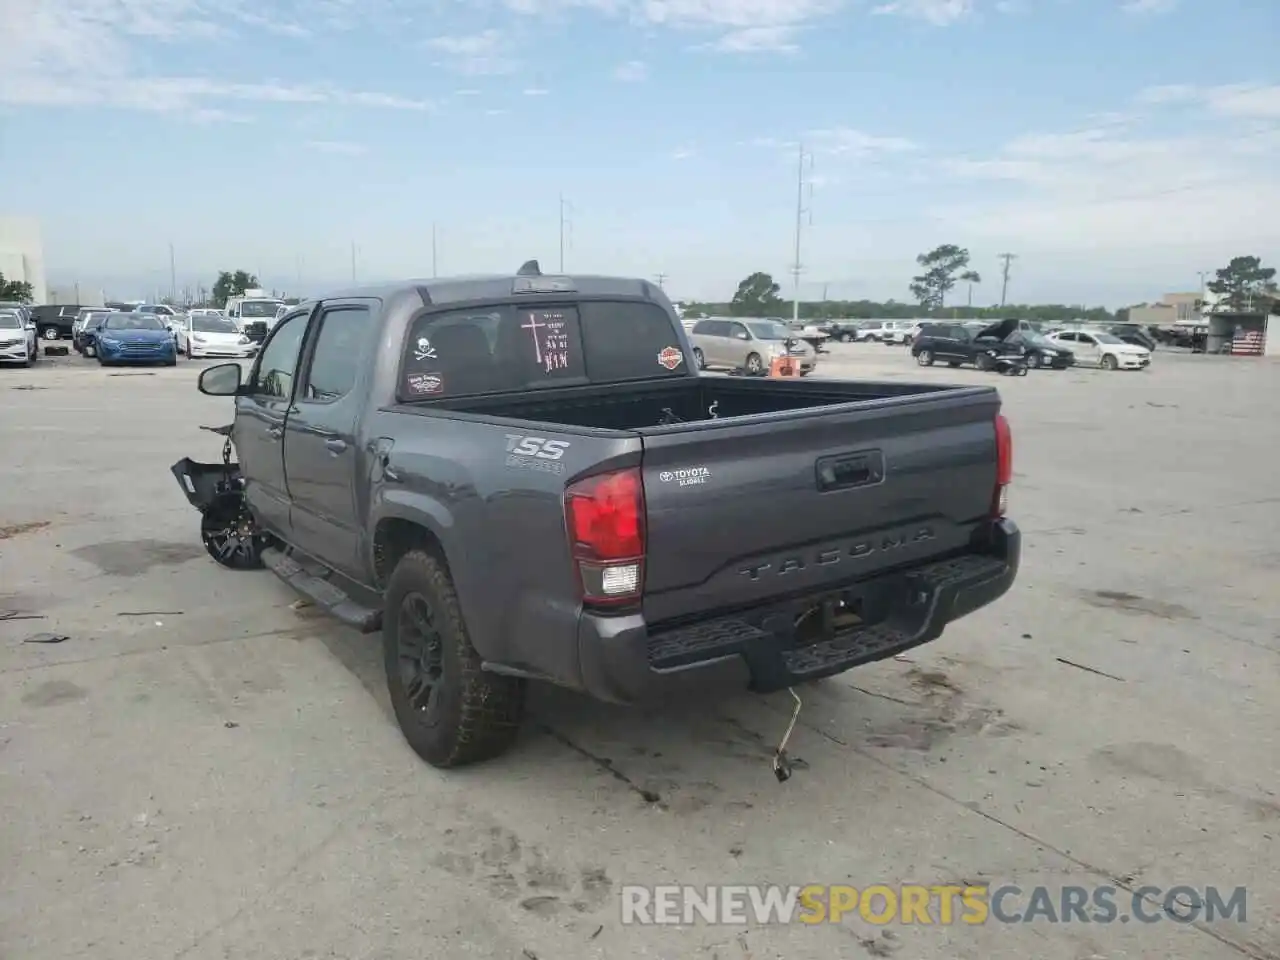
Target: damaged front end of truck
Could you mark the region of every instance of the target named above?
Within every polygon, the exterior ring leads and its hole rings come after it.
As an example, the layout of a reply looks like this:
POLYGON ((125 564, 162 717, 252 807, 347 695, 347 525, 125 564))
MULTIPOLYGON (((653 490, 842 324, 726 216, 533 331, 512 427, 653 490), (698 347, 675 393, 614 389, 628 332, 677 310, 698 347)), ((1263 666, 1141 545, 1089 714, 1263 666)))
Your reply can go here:
POLYGON ((260 532, 248 508, 244 493, 244 479, 237 463, 232 460, 233 444, 230 436, 231 425, 220 427, 201 427, 225 438, 222 463, 207 463, 185 458, 172 465, 171 471, 187 499, 201 514, 201 538, 207 552, 218 563, 232 569, 257 569, 263 567, 261 553, 270 543, 268 536, 260 532))

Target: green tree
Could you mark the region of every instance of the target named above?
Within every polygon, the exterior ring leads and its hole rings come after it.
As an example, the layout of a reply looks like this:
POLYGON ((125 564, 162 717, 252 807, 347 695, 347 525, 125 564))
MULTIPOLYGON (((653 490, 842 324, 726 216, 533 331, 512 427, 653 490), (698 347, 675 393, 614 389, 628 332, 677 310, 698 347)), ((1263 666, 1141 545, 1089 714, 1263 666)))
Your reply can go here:
POLYGON ((928 253, 917 255, 917 263, 924 269, 921 274, 913 277, 909 288, 918 303, 926 308, 941 309, 945 304, 946 295, 955 285, 958 279, 957 275, 966 271, 970 258, 969 250, 953 244, 943 244, 928 253))
POLYGON ((779 296, 780 287, 768 273, 756 272, 744 279, 739 285, 729 305, 729 314, 736 316, 764 316, 777 313, 782 302, 779 296))
POLYGON ((257 277, 243 270, 223 271, 219 273, 211 292, 211 298, 213 303, 220 307, 230 298, 243 295, 246 290, 256 288, 259 282, 257 277))
POLYGON ((1214 310, 1221 312, 1231 312, 1266 311, 1272 307, 1277 291, 1275 282, 1276 268, 1262 266, 1260 258, 1255 256, 1240 256, 1232 259, 1227 266, 1216 271, 1216 278, 1208 283, 1208 289, 1219 298, 1214 310))
POLYGON ((25 281, 6 281, 4 275, 0 272, 0 301, 15 301, 27 304, 31 303, 34 298, 32 284, 25 281))

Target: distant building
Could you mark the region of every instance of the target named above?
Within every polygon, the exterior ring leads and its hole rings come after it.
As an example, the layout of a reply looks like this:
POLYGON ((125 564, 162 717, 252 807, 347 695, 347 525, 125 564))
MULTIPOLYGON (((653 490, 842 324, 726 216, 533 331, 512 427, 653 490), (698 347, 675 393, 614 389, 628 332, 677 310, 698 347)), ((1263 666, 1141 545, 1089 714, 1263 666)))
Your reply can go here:
POLYGON ((1200 305, 1203 301, 1203 294, 1198 293, 1165 293, 1158 303, 1129 307, 1129 321, 1146 325, 1166 325, 1176 323, 1196 322, 1201 319, 1200 305))
POLYGON ((42 240, 38 220, 26 217, 0 217, 0 270, 6 281, 17 281, 31 284, 34 302, 38 304, 46 303, 48 298, 42 240))

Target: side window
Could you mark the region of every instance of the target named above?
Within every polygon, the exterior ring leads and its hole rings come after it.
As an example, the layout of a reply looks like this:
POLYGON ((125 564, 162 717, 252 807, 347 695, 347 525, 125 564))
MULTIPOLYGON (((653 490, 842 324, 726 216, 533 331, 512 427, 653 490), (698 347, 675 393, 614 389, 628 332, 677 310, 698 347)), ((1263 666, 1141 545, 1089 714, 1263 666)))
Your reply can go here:
POLYGON ((292 394, 293 379, 298 364, 302 340, 307 326, 307 314, 295 314, 279 324, 261 354, 251 387, 252 394, 273 399, 288 399, 292 394))
POLYGON ((1081 333, 1076 335, 1076 340, 1084 344, 1090 345, 1094 345, 1095 341, 1093 337, 1087 334, 1081 333))
POLYGON ((737 339, 748 339, 750 336, 744 323, 728 323, 727 335, 737 339))
POLYGON ((682 375, 688 373, 682 348, 671 317, 661 308, 651 303, 635 302, 601 302, 585 301, 579 304, 579 319, 587 375, 595 382, 632 380, 657 376, 682 375))
POLYGON ((690 330, 690 334, 709 335, 712 331, 714 321, 706 320, 698 320, 690 330))
POLYGON ((728 332, 728 325, 725 321, 707 320, 705 329, 701 332, 709 336, 722 337, 727 336, 728 332))
POLYGON ((363 356, 363 350, 371 324, 371 312, 367 306, 341 306, 325 309, 321 315, 319 332, 315 340, 302 399, 315 402, 329 402, 345 396, 354 386, 363 356))

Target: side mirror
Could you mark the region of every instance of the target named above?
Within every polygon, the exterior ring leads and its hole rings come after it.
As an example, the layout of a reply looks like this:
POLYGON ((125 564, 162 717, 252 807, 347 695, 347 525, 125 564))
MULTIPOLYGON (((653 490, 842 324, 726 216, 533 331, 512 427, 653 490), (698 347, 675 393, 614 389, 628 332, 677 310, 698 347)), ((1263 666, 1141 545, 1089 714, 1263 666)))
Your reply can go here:
POLYGON ((741 340, 746 341, 750 339, 750 336, 746 331, 736 333, 736 337, 741 340))
POLYGON ((238 394, 242 383, 243 372, 241 366, 237 363, 232 362, 218 365, 207 368, 200 373, 198 380, 198 389, 204 394, 214 396, 234 396, 238 394))

